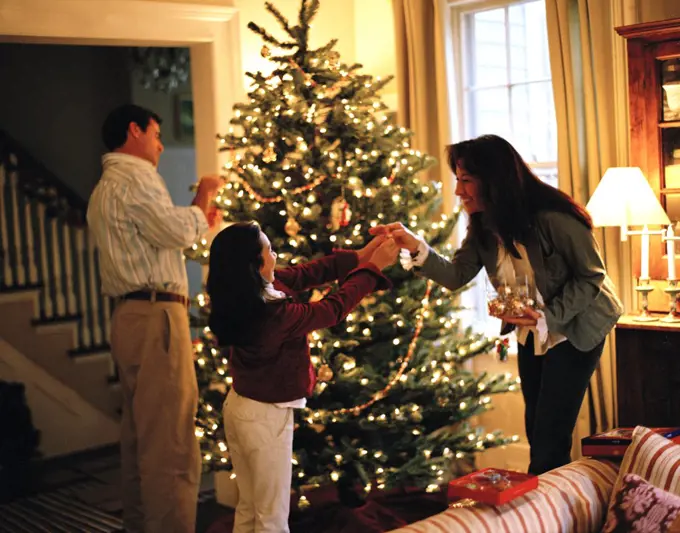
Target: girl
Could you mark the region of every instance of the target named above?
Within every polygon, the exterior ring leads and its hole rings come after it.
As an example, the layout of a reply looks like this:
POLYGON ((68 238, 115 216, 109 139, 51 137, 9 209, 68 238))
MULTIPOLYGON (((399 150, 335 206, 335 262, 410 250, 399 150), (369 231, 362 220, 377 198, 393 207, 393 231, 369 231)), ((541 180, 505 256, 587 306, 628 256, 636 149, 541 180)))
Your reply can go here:
POLYGON ((585 210, 564 193, 544 183, 536 177, 514 148, 506 140, 494 135, 487 135, 448 146, 448 162, 457 179, 455 191, 470 219, 467 235, 451 261, 445 260, 399 222, 372 229, 373 234, 391 234, 397 243, 409 252, 402 262, 406 267, 415 266, 421 274, 453 290, 465 285, 484 267, 490 278, 512 281, 515 275, 528 278, 532 283, 541 311, 527 309, 522 317, 503 316, 502 335, 517 327, 519 372, 525 404, 525 428, 530 447, 530 473, 538 474, 569 463, 573 429, 591 376, 598 363, 606 337, 622 313, 622 306, 608 277, 593 234, 591 218, 585 210))
POLYGON ((210 266, 207 288, 211 302, 210 327, 227 353, 233 384, 224 403, 225 432, 239 490, 239 499, 235 516, 234 533, 287 533, 292 470, 293 408, 303 408, 316 382, 309 354, 307 334, 339 323, 368 293, 391 286, 380 271, 396 261, 399 249, 393 241, 383 236, 376 238, 358 252, 338 250, 332 255, 302 265, 275 270, 276 256, 267 237, 255 223, 237 223, 220 232, 211 244, 210 266), (296 292, 340 279, 340 290, 317 302, 305 304, 297 301, 296 292))

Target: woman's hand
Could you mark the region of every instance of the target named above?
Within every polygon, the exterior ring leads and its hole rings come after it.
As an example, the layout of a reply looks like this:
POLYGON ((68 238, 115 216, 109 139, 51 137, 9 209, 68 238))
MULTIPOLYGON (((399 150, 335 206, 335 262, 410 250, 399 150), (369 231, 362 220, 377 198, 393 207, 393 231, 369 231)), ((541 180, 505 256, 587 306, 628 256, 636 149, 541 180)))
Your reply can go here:
POLYGON ((413 253, 417 252, 419 244, 422 240, 399 222, 389 224, 377 226, 369 229, 369 233, 373 235, 389 235, 396 243, 399 248, 404 248, 413 253))
POLYGON ((382 244, 377 248, 370 258, 370 262, 374 264, 378 269, 382 270, 390 266, 395 263, 400 252, 400 248, 392 238, 386 238, 382 244))
POLYGON ((356 251, 358 258, 359 264, 369 261, 374 252, 388 237, 385 233, 378 235, 362 248, 356 251))
POLYGON ((515 316, 505 315, 497 317, 507 323, 513 324, 519 326, 532 326, 536 325, 538 320, 540 317, 540 313, 534 309, 530 307, 526 307, 522 316, 515 316))

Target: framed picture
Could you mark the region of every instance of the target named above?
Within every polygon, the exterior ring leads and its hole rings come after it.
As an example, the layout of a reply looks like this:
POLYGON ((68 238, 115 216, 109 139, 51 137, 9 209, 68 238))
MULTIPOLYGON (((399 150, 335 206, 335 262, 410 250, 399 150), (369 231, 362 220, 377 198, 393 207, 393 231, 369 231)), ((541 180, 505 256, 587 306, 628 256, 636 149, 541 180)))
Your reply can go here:
POLYGON ((194 138, 194 124, 193 101, 192 95, 188 93, 182 93, 177 95, 176 96, 176 136, 178 141, 185 142, 193 142, 194 138))

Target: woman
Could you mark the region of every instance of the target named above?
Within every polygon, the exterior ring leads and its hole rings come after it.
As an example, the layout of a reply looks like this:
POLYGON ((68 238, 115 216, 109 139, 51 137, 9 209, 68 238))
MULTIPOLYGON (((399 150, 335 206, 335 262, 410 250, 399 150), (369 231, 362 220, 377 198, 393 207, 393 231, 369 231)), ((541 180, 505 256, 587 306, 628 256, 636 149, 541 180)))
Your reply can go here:
POLYGON ((591 376, 601 356, 605 339, 622 313, 622 306, 608 277, 592 231, 592 221, 585 209, 564 193, 544 183, 534 175, 518 153, 506 140, 492 134, 448 146, 448 163, 457 179, 455 191, 470 219, 467 235, 451 261, 442 257, 400 223, 378 226, 371 231, 375 234, 390 234, 398 244, 412 254, 402 263, 411 263, 424 276, 454 291, 472 280, 483 266, 490 278, 512 283, 514 276, 526 277, 534 287, 539 310, 527 309, 522 317, 500 316, 503 321, 502 335, 517 327, 518 345, 518 364, 525 404, 525 428, 531 451, 529 472, 539 474, 569 463, 573 429, 591 376))
POLYGON ((237 223, 220 232, 211 244, 210 266, 207 288, 211 301, 210 328, 217 337, 219 345, 226 349, 233 385, 224 404, 225 431, 239 492, 233 533, 287 533, 292 470, 293 409, 304 407, 316 381, 309 354, 307 333, 338 324, 370 292, 391 286, 380 271, 396 261, 399 249, 391 239, 377 237, 358 252, 338 250, 332 255, 302 265, 275 270, 277 256, 265 235, 255 223, 237 223), (313 303, 299 303, 296 293, 335 280, 340 280, 340 289, 321 300, 313 303))

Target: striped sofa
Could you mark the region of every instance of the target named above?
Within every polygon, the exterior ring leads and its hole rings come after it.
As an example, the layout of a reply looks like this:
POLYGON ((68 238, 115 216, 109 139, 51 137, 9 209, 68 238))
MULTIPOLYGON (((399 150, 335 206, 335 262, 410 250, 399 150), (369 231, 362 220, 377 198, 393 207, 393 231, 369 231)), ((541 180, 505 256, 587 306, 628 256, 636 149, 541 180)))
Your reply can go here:
POLYGON ((599 532, 604 524, 610 498, 618 473, 618 464, 586 458, 574 462, 539 476, 539 488, 498 507, 478 503, 454 504, 443 512, 389 533, 514 533, 519 532, 540 533, 584 533, 599 532))

